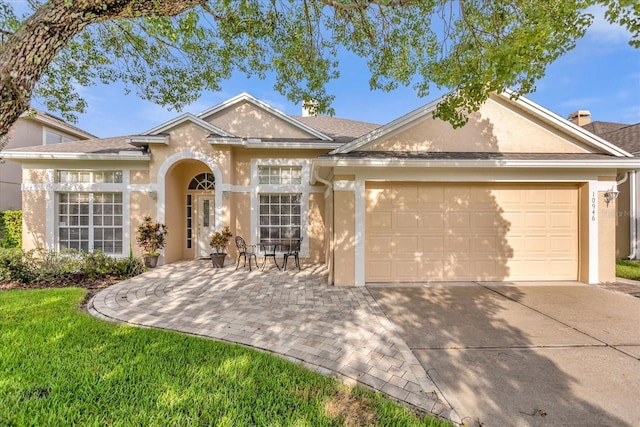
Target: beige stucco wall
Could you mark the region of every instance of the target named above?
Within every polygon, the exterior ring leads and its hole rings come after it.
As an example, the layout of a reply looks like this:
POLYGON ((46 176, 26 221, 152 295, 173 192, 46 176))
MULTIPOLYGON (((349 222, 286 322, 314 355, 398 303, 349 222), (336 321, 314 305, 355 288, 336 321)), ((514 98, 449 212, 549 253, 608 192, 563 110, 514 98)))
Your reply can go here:
POLYGON ((598 210, 599 214, 598 231, 598 248, 599 260, 598 269, 600 282, 615 282, 616 277, 615 268, 615 214, 615 204, 610 203, 608 207, 604 200, 604 192, 598 192, 598 210))
MULTIPOLYGON (((23 219, 23 249, 27 250, 46 247, 46 191, 26 191, 22 193, 23 219)), ((41 184, 46 183, 46 170, 42 169, 24 169, 22 172, 22 182, 32 184, 41 184)))
POLYGON ((453 129, 450 124, 439 119, 433 119, 429 116, 412 124, 409 128, 405 129, 381 142, 370 146, 368 150, 393 151, 477 152, 518 152, 541 153, 574 153, 589 152, 593 150, 576 141, 569 141, 567 134, 562 133, 523 111, 517 111, 505 100, 499 97, 492 97, 479 111, 471 115, 467 124, 459 129, 453 129))
POLYGON ((204 117, 204 120, 226 130, 236 136, 240 137, 263 138, 298 138, 303 139, 312 137, 311 135, 303 131, 299 128, 264 110, 259 108, 248 102, 243 102, 234 105, 228 108, 208 117, 204 117))
POLYGON ((589 185, 586 183, 580 186, 579 191, 578 204, 579 202, 579 222, 578 220, 579 237, 578 241, 579 247, 579 263, 578 280, 584 282, 589 282, 589 229, 591 206, 591 199, 589 191, 589 185))
MULTIPOLYGON (((133 250, 134 256, 142 256, 142 250, 136 242, 137 228, 143 221, 145 216, 149 215, 153 218, 157 218, 157 214, 156 203, 148 192, 131 191, 129 200, 130 204, 130 227, 131 245, 133 250)), ((125 248, 126 251, 129 248, 125 248)))
POLYGON ((22 223, 23 229, 23 241, 22 246, 24 250, 29 250, 37 248, 45 248, 46 246, 46 191, 27 191, 22 194, 23 202, 23 219, 22 223))
POLYGON ((334 250, 333 284, 337 286, 353 286, 355 282, 355 195, 353 191, 334 191, 334 234, 333 238, 334 250))

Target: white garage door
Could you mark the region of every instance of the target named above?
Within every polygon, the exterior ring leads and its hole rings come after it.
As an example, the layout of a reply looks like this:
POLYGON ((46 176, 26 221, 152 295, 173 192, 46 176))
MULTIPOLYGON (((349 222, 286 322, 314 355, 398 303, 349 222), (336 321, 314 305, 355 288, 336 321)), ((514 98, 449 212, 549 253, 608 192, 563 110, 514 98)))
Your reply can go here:
POLYGON ((403 282, 473 280, 578 280, 578 191, 576 185, 493 184, 366 183, 366 268, 365 281, 370 282, 403 282))

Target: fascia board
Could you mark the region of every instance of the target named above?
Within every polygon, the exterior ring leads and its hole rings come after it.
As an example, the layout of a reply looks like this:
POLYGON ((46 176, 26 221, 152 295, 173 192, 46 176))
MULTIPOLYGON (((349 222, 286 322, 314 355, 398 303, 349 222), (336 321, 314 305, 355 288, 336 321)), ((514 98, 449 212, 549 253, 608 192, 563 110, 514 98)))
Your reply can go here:
POLYGON ((139 136, 134 136, 126 138, 125 137, 125 141, 130 144, 136 146, 147 145, 151 143, 168 145, 168 136, 164 135, 141 135, 139 136))
POLYGON ((636 160, 552 160, 545 161, 533 160, 452 160, 397 159, 324 159, 320 158, 313 161, 316 166, 351 167, 389 167, 444 168, 562 168, 614 168, 631 170, 640 169, 640 157, 636 160))
POLYGON ((219 134, 225 137, 233 137, 235 136, 224 130, 201 119, 190 113, 184 113, 184 114, 142 133, 141 136, 156 135, 164 132, 185 122, 189 121, 211 133, 219 134))
POLYGON ((376 142, 381 138, 429 114, 431 115, 443 98, 441 97, 395 120, 360 137, 349 143, 345 144, 334 150, 329 154, 342 154, 351 152, 376 142))
POLYGON ((549 110, 523 96, 518 96, 516 100, 511 98, 516 93, 506 88, 500 95, 536 116, 558 128, 574 136, 586 144, 598 149, 605 151, 606 153, 621 157, 633 157, 632 154, 603 139, 549 110))
POLYGON ((249 94, 245 92, 197 114, 199 118, 210 116, 235 104, 242 101, 250 102, 259 108, 263 109, 294 126, 320 139, 328 141, 332 141, 332 138, 301 122, 292 118, 288 115, 271 106, 249 94))
POLYGON ((39 110, 33 109, 37 112, 34 116, 27 113, 24 113, 19 117, 27 119, 31 119, 41 123, 49 127, 57 129, 81 138, 88 139, 94 139, 98 137, 77 127, 76 127, 60 121, 60 119, 56 120, 47 116, 43 112, 39 110))
POLYGON ((76 153, 44 153, 22 152, 0 152, 0 158, 18 161, 41 160, 104 160, 127 161, 150 161, 150 156, 146 154, 122 154, 118 153, 106 154, 76 153))

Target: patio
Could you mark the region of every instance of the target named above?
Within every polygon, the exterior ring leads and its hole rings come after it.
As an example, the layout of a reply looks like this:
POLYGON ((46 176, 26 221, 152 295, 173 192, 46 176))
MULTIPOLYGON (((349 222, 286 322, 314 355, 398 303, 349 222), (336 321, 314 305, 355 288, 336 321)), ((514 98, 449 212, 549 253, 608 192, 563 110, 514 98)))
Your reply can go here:
POLYGON ((325 265, 306 265, 303 270, 265 271, 234 270, 235 264, 219 269, 212 268, 210 259, 169 264, 113 286, 97 294, 89 305, 89 312, 97 317, 144 326, 166 329, 240 344, 275 353, 323 374, 332 376, 348 384, 360 384, 383 392, 395 399, 454 421, 461 421, 444 400, 418 360, 366 288, 327 286, 325 265))

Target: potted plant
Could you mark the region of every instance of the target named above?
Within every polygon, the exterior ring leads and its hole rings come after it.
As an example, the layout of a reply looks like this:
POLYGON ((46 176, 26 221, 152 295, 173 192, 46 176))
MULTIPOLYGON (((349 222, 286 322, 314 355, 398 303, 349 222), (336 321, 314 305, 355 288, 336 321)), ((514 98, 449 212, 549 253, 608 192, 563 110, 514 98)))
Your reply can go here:
POLYGON ((168 230, 165 224, 153 222, 150 216, 145 216, 143 223, 138 226, 136 241, 144 251, 143 256, 146 266, 150 268, 156 267, 158 258, 160 254, 159 250, 163 249, 166 243, 166 237, 168 230))
POLYGON ((213 250, 214 251, 210 254, 213 266, 217 268, 221 268, 224 266, 224 262, 226 255, 226 251, 229 240, 232 236, 230 231, 230 227, 226 225, 219 231, 217 231, 212 235, 209 243, 213 250))

